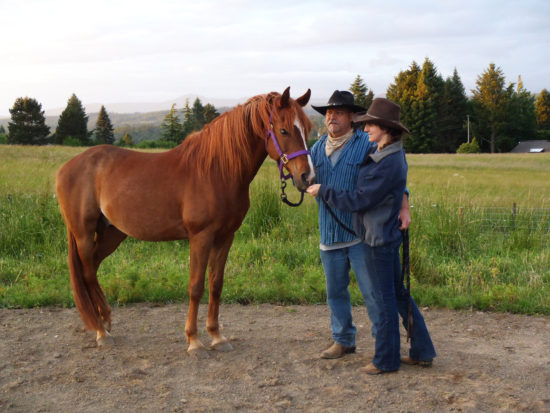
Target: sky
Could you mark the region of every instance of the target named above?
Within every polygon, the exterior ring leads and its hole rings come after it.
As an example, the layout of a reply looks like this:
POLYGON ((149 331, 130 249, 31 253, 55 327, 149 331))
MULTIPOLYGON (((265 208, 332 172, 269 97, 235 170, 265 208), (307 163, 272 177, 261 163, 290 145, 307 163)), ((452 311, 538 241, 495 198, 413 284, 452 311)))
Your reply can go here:
POLYGON ((311 87, 313 101, 326 102, 333 91, 347 89, 358 74, 377 96, 383 96, 397 74, 415 61, 420 64, 428 57, 444 78, 451 76, 455 67, 469 95, 477 79, 492 63, 503 70, 507 83, 516 82, 520 74, 525 88, 534 93, 550 88, 550 0, 419 0, 413 1, 381 0, 271 0, 148 0, 0 0, 0 117, 9 117, 9 111, 17 98, 26 96, 36 99, 45 111, 65 107, 73 92, 85 104, 104 104, 109 112, 109 103, 170 101, 188 93, 214 98, 245 98, 291 87, 291 96, 298 97, 311 87))

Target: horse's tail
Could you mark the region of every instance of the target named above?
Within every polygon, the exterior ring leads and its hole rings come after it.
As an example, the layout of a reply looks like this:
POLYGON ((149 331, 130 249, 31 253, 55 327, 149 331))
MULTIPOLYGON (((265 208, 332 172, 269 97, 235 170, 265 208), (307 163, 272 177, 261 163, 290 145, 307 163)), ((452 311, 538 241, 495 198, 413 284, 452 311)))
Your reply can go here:
POLYGON ((84 274, 83 265, 78 252, 78 248, 74 234, 68 229, 68 238, 70 279, 73 292, 74 301, 85 327, 89 330, 100 331, 104 330, 104 323, 108 324, 108 329, 110 329, 111 321, 111 309, 100 287, 95 270, 87 279, 84 274))

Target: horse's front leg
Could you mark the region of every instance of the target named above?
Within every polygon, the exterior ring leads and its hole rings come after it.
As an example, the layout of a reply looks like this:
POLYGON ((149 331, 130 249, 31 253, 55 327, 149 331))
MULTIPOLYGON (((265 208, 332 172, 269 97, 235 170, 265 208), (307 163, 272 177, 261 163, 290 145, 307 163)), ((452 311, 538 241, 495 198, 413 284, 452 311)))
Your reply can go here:
POLYGON ((233 348, 229 341, 220 333, 219 324, 219 306, 223 285, 225 265, 234 236, 233 232, 222 240, 216 240, 210 253, 209 262, 210 271, 209 276, 209 291, 210 291, 208 308, 207 323, 207 330, 212 338, 211 348, 220 351, 231 351, 233 348))
POLYGON ((210 250, 212 246, 212 237, 207 234, 201 233, 190 238, 190 269, 189 292, 190 301, 188 314, 185 329, 186 337, 189 344, 188 351, 189 354, 197 354, 204 351, 204 346, 198 338, 197 321, 200 301, 204 292, 204 287, 205 273, 208 261, 210 250))

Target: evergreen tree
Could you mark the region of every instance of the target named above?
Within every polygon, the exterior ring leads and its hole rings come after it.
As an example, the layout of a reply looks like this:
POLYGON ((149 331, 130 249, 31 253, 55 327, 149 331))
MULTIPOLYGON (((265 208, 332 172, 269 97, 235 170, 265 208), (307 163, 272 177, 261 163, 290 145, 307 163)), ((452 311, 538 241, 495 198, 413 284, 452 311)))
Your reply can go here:
POLYGON ((108 114, 103 105, 102 105, 100 109, 96 123, 95 134, 95 139, 97 144, 113 144, 115 140, 114 133, 114 129, 108 114))
POLYGON ((367 86, 364 82, 360 75, 357 75, 354 81, 350 86, 349 90, 354 96, 354 100, 355 104, 363 107, 368 110, 374 98, 374 94, 372 90, 369 90, 367 86))
POLYGON ((393 101, 401 106, 401 122, 406 125, 411 132, 409 136, 404 141, 404 146, 408 152, 420 152, 421 143, 417 142, 415 138, 416 131, 418 127, 416 115, 417 109, 417 105, 415 102, 415 95, 421 70, 417 63, 413 61, 409 69, 402 71, 394 78, 394 82, 388 88, 386 94, 387 98, 393 101))
POLYGON ((444 87, 444 97, 441 108, 439 129, 440 133, 438 145, 439 152, 443 152, 454 153, 460 145, 464 142, 467 135, 465 126, 468 110, 468 100, 465 93, 465 89, 455 67, 452 77, 446 79, 444 87))
POLYGON ((217 110, 214 106, 209 103, 204 106, 204 114, 205 124, 209 123, 221 114, 217 110))
POLYGON ((535 104, 537 125, 540 130, 550 130, 550 93, 547 89, 543 89, 538 96, 535 104))
POLYGON ((481 143, 482 150, 486 150, 488 143, 490 152, 494 153, 498 150, 497 141, 498 137, 501 136, 503 127, 506 121, 506 117, 509 111, 509 107, 511 96, 513 92, 513 85, 505 86, 505 78, 501 69, 496 67, 494 63, 491 63, 488 68, 482 75, 478 76, 476 83, 476 89, 472 90, 473 96, 472 100, 474 112, 477 135, 482 138, 481 143))
POLYGON ((416 111, 415 134, 415 139, 417 151, 423 153, 440 152, 441 148, 439 147, 440 133, 439 127, 440 117, 440 111, 442 106, 444 90, 444 83, 442 77, 438 74, 434 64, 427 57, 418 78, 415 95, 413 102, 413 107, 416 111))
POLYGON ((183 138, 187 137, 187 136, 193 132, 194 128, 194 119, 192 110, 190 106, 189 105, 189 101, 187 98, 185 106, 183 110, 183 115, 184 117, 182 129, 183 138))
POLYGON ((165 117, 161 125, 162 131, 162 139, 168 141, 174 142, 179 144, 183 139, 183 133, 182 126, 176 113, 175 104, 173 104, 170 111, 165 117))
POLYGON ((74 140, 78 140, 82 145, 90 145, 90 135, 87 128, 88 118, 80 100, 79 100, 74 93, 69 100, 65 109, 62 113, 59 119, 55 134, 57 143, 62 144, 69 137, 74 140))
POLYGON ((412 133, 403 141, 407 152, 416 152, 427 153, 444 150, 441 137, 442 133, 441 118, 442 107, 445 99, 444 93, 445 91, 444 82, 433 63, 426 57, 421 69, 414 60, 409 69, 398 74, 394 83, 390 85, 387 91, 387 97, 401 106, 402 121, 412 133))
POLYGON ((8 142, 8 138, 6 132, 6 131, 3 125, 0 125, 0 144, 7 144, 8 142))
POLYGON ((507 106, 507 112, 502 130, 502 135, 499 137, 497 146, 499 151, 508 152, 515 147, 520 140, 531 140, 536 138, 536 122, 535 97, 528 91, 524 87, 521 77, 519 76, 515 91, 512 91, 509 102, 507 106))
POLYGON ((8 143, 17 144, 29 144, 38 145, 47 143, 47 137, 50 132, 50 128, 45 123, 45 117, 40 103, 31 98, 26 97, 24 98, 17 98, 10 112, 12 121, 8 123, 8 143))
POLYGON ((192 110, 193 119, 194 119, 193 131, 198 131, 202 129, 204 127, 205 123, 205 110, 199 98, 196 98, 193 105, 192 110))

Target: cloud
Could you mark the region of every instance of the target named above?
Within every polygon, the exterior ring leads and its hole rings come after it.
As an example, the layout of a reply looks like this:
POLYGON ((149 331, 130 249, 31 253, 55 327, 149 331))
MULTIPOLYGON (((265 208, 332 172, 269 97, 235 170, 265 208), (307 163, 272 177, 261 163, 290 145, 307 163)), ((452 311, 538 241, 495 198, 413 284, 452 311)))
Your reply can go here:
POLYGON ((423 0, 412 2, 387 0, 382 3, 362 0, 320 1, 221 1, 159 0, 155 1, 97 0, 93 3, 73 0, 3 0, 2 9, 4 17, 0 30, 3 40, 3 63, 0 67, 0 116, 6 116, 16 97, 28 95, 42 102, 45 108, 63 106, 73 92, 84 102, 110 102, 170 99, 188 93, 217 97, 242 97, 290 86, 303 90, 312 87, 314 96, 329 96, 334 89, 347 88, 358 73, 377 94, 382 94, 400 70, 405 70, 413 60, 422 63, 427 56, 431 59, 444 77, 450 76, 456 66, 467 90, 474 87, 475 79, 493 62, 502 68, 508 80, 513 81, 521 74, 526 88, 534 92, 549 88, 546 71, 550 57, 550 2, 542 0, 510 1, 449 1, 423 0))

